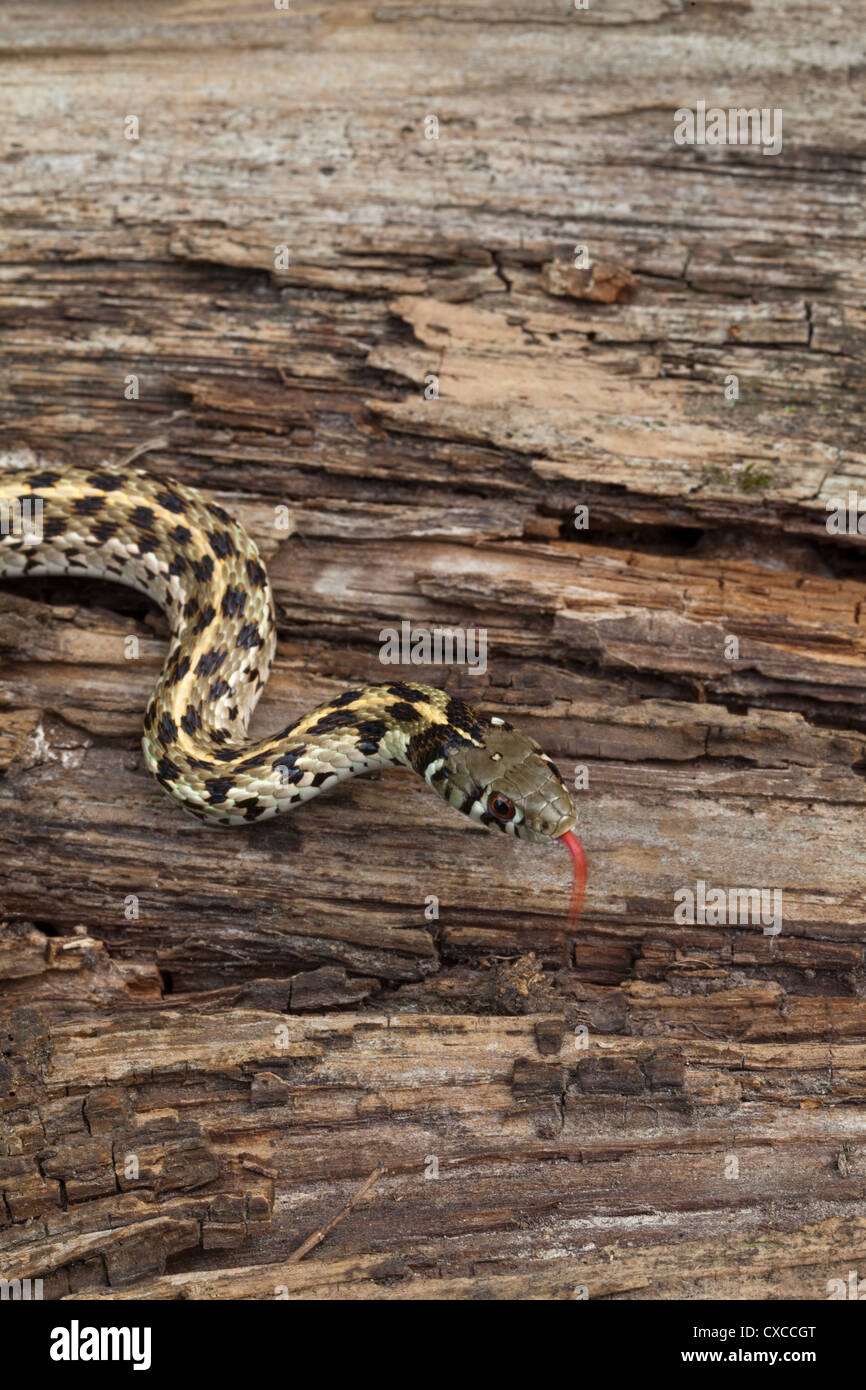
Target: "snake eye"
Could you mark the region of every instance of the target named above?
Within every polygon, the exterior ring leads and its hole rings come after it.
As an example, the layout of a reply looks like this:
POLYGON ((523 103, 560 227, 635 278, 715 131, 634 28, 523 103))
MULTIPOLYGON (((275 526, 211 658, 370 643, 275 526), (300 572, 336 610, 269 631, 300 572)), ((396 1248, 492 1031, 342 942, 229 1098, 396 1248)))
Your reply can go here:
POLYGON ((515 816, 515 807, 511 800, 499 793, 492 793, 488 800, 488 808, 495 818, 501 821, 510 821, 515 816))

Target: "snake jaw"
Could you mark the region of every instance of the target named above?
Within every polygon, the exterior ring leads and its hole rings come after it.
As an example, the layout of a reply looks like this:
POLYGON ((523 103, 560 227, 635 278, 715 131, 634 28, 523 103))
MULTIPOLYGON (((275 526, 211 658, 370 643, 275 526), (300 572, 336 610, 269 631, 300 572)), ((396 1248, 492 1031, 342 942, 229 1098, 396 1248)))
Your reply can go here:
POLYGON ((577 818, 575 803, 558 770, 535 741, 501 720, 488 720, 466 707, 475 724, 474 737, 455 735, 448 744, 433 750, 424 748, 427 758, 411 762, 440 796, 479 824, 494 826, 506 833, 536 843, 549 843, 574 828, 577 818), (428 760, 431 751, 440 754, 432 761, 428 760))
POLYGON ((574 832, 570 830, 558 837, 565 845, 572 857, 574 865, 574 874, 572 898, 568 918, 569 925, 576 926, 579 920, 585 894, 587 875, 586 859, 582 844, 574 832))

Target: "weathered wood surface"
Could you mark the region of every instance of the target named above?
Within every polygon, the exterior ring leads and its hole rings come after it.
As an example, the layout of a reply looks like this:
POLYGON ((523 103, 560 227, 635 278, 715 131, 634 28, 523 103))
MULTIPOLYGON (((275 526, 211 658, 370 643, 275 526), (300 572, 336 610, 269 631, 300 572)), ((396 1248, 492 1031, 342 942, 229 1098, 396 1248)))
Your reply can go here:
POLYGON ((398 622, 487 628, 489 671, 435 670, 429 675, 534 733, 564 768, 589 767, 580 806, 592 877, 581 931, 566 930, 567 857, 476 832, 401 772, 356 782, 285 820, 219 837, 175 810, 139 764, 139 719, 165 650, 164 620, 128 591, 35 581, 0 594, 0 872, 4 1133, 0 1172, 0 1275, 43 1277, 50 1296, 433 1298, 826 1297, 826 1284, 866 1261, 866 1031, 862 542, 826 533, 826 502, 865 486, 862 146, 854 87, 863 44, 858 6, 812 7, 596 3, 585 13, 560 5, 295 4, 287 14, 247 0, 151 5, 132 22, 78 1, 3 13, 4 225, 0 254, 3 446, 56 462, 118 461, 143 448, 149 468, 199 484, 244 519, 266 555, 279 607, 281 649, 255 727, 272 727, 353 682, 382 679, 378 631, 398 622), (784 153, 674 146, 672 112, 697 100, 784 108, 784 153), (673 892, 695 882, 782 890, 784 928, 676 924, 673 892), (586 243, 595 270, 572 271, 573 246, 586 243), (574 506, 589 507, 589 530, 574 530, 574 506))

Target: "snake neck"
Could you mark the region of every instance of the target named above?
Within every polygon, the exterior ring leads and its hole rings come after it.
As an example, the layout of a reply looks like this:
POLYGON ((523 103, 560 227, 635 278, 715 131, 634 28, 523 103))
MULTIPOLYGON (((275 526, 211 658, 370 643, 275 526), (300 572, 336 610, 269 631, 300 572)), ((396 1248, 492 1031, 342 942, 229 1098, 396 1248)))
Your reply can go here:
POLYGON ((392 682, 349 689, 272 736, 242 743, 223 741, 222 731, 204 727, 184 746, 174 738, 174 728, 150 721, 142 742, 147 763, 164 788, 200 819, 231 825, 268 818, 312 798, 348 778, 382 767, 402 764, 429 780, 457 743, 480 742, 482 718, 445 690, 420 684, 392 682))

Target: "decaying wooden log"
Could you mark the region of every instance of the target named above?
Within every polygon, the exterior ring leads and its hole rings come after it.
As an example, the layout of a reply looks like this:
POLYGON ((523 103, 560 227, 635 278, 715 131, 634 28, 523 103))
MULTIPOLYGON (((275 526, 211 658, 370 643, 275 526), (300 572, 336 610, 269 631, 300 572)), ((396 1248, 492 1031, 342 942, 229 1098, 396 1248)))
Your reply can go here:
POLYGON ((253 0, 202 0, 192 11, 157 3, 129 21, 85 0, 9 13, 1 64, 8 102, 0 276, 2 450, 58 462, 139 461, 201 487, 244 521, 265 555, 278 606, 281 646, 254 728, 271 729, 352 684, 382 679, 381 630, 402 624, 485 629, 487 669, 425 668, 423 677, 520 724, 577 780, 591 881, 580 930, 568 928, 568 856, 475 830, 400 770, 357 781, 288 818, 221 836, 182 816, 141 767, 140 718, 165 654, 167 624, 138 595, 92 582, 30 581, 0 594, 0 1095, 0 1278, 43 1278, 46 1298, 826 1298, 828 1281, 866 1262, 866 1055, 863 536, 827 530, 828 510, 865 488, 861 150, 848 84, 864 44, 855 7, 838 7, 832 38, 819 11, 758 1, 735 14, 722 4, 497 5, 313 4, 271 14, 253 0), (673 112, 702 94, 719 103, 784 109, 784 152, 673 145, 673 112), (712 888, 780 893, 781 931, 756 917, 683 920, 677 904, 712 888))

